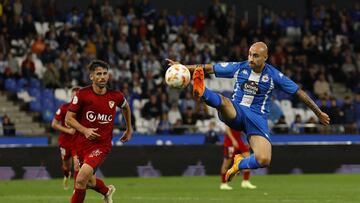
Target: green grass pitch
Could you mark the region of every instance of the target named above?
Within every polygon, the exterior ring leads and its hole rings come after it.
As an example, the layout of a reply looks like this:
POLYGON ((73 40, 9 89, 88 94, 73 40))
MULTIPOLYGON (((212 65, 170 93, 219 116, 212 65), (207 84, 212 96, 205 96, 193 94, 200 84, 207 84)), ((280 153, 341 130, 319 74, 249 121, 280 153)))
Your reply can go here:
MULTIPOLYGON (((116 186, 117 190, 114 196, 114 203, 181 203, 185 202, 194 203, 229 202, 234 203, 238 202, 243 203, 280 203, 284 202, 289 203, 360 203, 360 174, 342 175, 327 174, 325 175, 275 175, 255 176, 251 177, 251 181, 259 187, 255 190, 244 190, 240 188, 241 177, 236 177, 231 184, 236 190, 230 191, 219 191, 219 176, 193 177, 173 177, 151 178, 106 178, 105 182, 116 186)), ((0 203, 33 203, 37 202, 48 203, 64 203, 69 202, 72 190, 64 191, 61 186, 61 179, 43 180, 26 181, 22 180, 6 181, 0 181, 0 203)), ((88 190, 85 202, 90 203, 102 202, 101 197, 98 193, 88 190)))

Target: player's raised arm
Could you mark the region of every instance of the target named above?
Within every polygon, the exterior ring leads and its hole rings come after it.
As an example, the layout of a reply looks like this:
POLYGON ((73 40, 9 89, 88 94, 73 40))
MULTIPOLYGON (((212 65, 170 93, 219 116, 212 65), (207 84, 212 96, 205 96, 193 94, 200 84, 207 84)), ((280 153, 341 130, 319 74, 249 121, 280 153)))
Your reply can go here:
POLYGON ((100 136, 99 134, 95 132, 98 129, 94 128, 87 128, 80 124, 76 119, 76 113, 69 111, 66 113, 65 122, 68 126, 70 126, 78 131, 84 135, 87 139, 91 140, 95 139, 100 136))
MULTIPOLYGON (((189 69, 190 73, 192 74, 195 69, 195 68, 199 67, 203 67, 204 72, 207 73, 211 74, 214 73, 213 65, 211 64, 198 64, 190 65, 186 65, 182 64, 185 66, 189 69)), ((176 64, 179 64, 179 62, 171 60, 172 59, 166 59, 166 62, 167 60, 169 66, 176 64)))
POLYGON ((66 127, 61 125, 60 121, 59 121, 54 118, 52 121, 51 125, 52 127, 53 128, 62 132, 73 135, 75 133, 75 129, 66 127))
POLYGON ((300 99, 301 100, 316 114, 319 119, 320 123, 324 124, 322 125, 327 125, 330 123, 330 119, 328 115, 320 110, 320 109, 315 103, 307 94, 307 93, 300 89, 296 92, 296 94, 300 99))
POLYGON ((121 142, 125 142, 131 139, 133 131, 131 120, 131 110, 129 105, 126 101, 126 103, 122 109, 122 113, 125 119, 126 125, 127 126, 126 130, 120 139, 121 142))

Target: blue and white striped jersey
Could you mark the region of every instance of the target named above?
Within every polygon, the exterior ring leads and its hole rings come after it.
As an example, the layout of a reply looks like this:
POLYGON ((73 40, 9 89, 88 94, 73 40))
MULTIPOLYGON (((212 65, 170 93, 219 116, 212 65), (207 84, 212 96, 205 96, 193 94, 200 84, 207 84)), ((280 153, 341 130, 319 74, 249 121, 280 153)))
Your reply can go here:
POLYGON ((254 112, 267 115, 270 109, 270 102, 272 94, 272 90, 279 87, 284 91, 291 94, 297 93, 299 86, 273 66, 266 63, 262 73, 255 73, 249 65, 248 61, 240 62, 219 63, 214 65, 214 72, 216 77, 227 78, 235 78, 236 80, 233 93, 232 100, 243 106, 249 107, 254 112))

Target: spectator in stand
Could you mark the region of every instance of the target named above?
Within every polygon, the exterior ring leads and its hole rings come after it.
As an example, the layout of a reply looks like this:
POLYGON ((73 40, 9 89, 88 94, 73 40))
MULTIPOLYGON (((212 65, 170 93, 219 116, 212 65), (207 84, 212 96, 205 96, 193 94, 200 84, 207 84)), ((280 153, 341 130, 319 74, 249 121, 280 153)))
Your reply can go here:
POLYGON ((195 126, 197 119, 194 114, 193 109, 193 108, 189 106, 189 108, 188 106, 182 116, 183 124, 185 125, 189 125, 189 128, 188 128, 192 133, 194 129, 190 127, 195 126))
POLYGON ((293 122, 290 127, 290 132, 295 134, 299 134, 304 133, 304 123, 303 123, 300 115, 298 114, 297 113, 293 122))
POLYGON ((341 123, 345 125, 345 133, 349 133, 353 134, 356 133, 356 113, 352 98, 350 96, 346 96, 344 101, 344 105, 341 108, 342 113, 343 111, 344 118, 341 123))
POLYGON ((9 117, 5 114, 3 117, 2 121, 3 129, 3 135, 6 136, 15 136, 16 134, 15 127, 14 123, 12 123, 9 117))
POLYGON ((318 124, 316 121, 315 116, 314 118, 313 116, 309 118, 304 127, 304 132, 307 134, 315 134, 319 133, 318 124))
POLYGON ((60 87, 61 86, 60 81, 60 74, 58 70, 54 64, 55 63, 50 62, 45 64, 46 70, 44 74, 42 79, 43 83, 46 88, 50 88, 55 89, 60 87))
POLYGON ((175 124, 178 120, 182 120, 182 119, 177 103, 173 103, 171 106, 171 108, 168 114, 169 121, 172 125, 176 125, 175 124))
POLYGON ((35 64, 32 59, 32 53, 29 52, 26 57, 24 61, 22 62, 21 67, 21 76, 28 79, 32 77, 36 77, 35 74, 35 64))
POLYGON ((195 101, 192 99, 192 95, 191 92, 187 91, 186 90, 185 97, 185 98, 181 100, 180 107, 180 109, 181 113, 185 113, 188 108, 190 107, 191 109, 195 109, 196 103, 195 105, 195 101))
POLYGON ((209 128, 207 132, 205 134, 204 144, 215 144, 220 145, 222 144, 219 137, 218 132, 215 131, 216 124, 214 123, 216 122, 211 121, 209 124, 209 128))
POLYGON ((159 134, 170 134, 172 129, 172 126, 170 122, 169 123, 168 115, 167 113, 163 113, 161 116, 161 118, 158 124, 156 132, 159 134))
POLYGON ((283 114, 275 124, 273 128, 273 132, 277 134, 285 134, 289 133, 289 128, 287 123, 286 122, 285 117, 283 114))
POLYGON ((146 119, 159 119, 161 115, 162 115, 160 102, 158 100, 157 95, 152 95, 151 94, 150 99, 147 103, 146 102, 142 110, 142 116, 146 119))
POLYGON ((320 98, 327 95, 331 95, 331 92, 329 83, 326 81, 325 76, 324 74, 320 74, 318 80, 315 81, 314 88, 314 92, 317 97, 320 98))

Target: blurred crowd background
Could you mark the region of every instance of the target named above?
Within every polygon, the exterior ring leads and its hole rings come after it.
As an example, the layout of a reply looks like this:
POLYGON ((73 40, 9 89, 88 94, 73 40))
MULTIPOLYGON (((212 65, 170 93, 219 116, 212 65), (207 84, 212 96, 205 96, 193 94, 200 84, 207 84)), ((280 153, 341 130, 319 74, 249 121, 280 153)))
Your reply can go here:
MULTIPOLYGON (((17 95, 11 99, 25 105, 19 110, 36 113, 35 121, 46 127, 60 104, 69 101, 68 89, 76 85, 85 86, 89 84, 86 66, 91 60, 97 58, 108 62, 112 66, 109 87, 124 91, 133 110, 135 129, 141 133, 172 133, 177 134, 199 132, 207 132, 210 126, 223 129, 214 110, 202 103, 192 99, 191 87, 181 91, 169 89, 165 84, 163 78, 167 66, 164 58, 170 58, 185 64, 212 63, 227 61, 242 61, 247 59, 249 46, 254 42, 261 40, 268 44, 270 52, 268 62, 275 66, 301 86, 331 118, 333 126, 327 129, 320 128, 314 115, 296 98, 279 91, 274 92, 272 110, 270 116, 270 125, 274 133, 358 133, 360 125, 360 2, 350 7, 340 7, 333 3, 319 4, 312 4, 305 11, 305 15, 301 16, 294 10, 285 10, 275 13, 272 7, 260 6, 259 23, 251 23, 246 15, 242 15, 236 6, 216 0, 197 12, 189 14, 180 10, 173 12, 158 8, 149 0, 134 1, 129 0, 112 3, 106 0, 88 0, 88 5, 80 8, 75 5, 69 10, 57 9, 61 1, 47 0, 33 0, 30 7, 25 7, 23 0, 2 0, 0 4, 0 85, 3 93, 17 95)), ((35 130, 28 133, 24 130, 15 131, 22 121, 17 115, 3 109, 1 122, 4 134, 35 134, 35 130)), ((207 76, 208 84, 219 92, 231 97, 231 82, 207 76)), ((115 123, 120 127, 124 127, 119 113, 115 123)))

